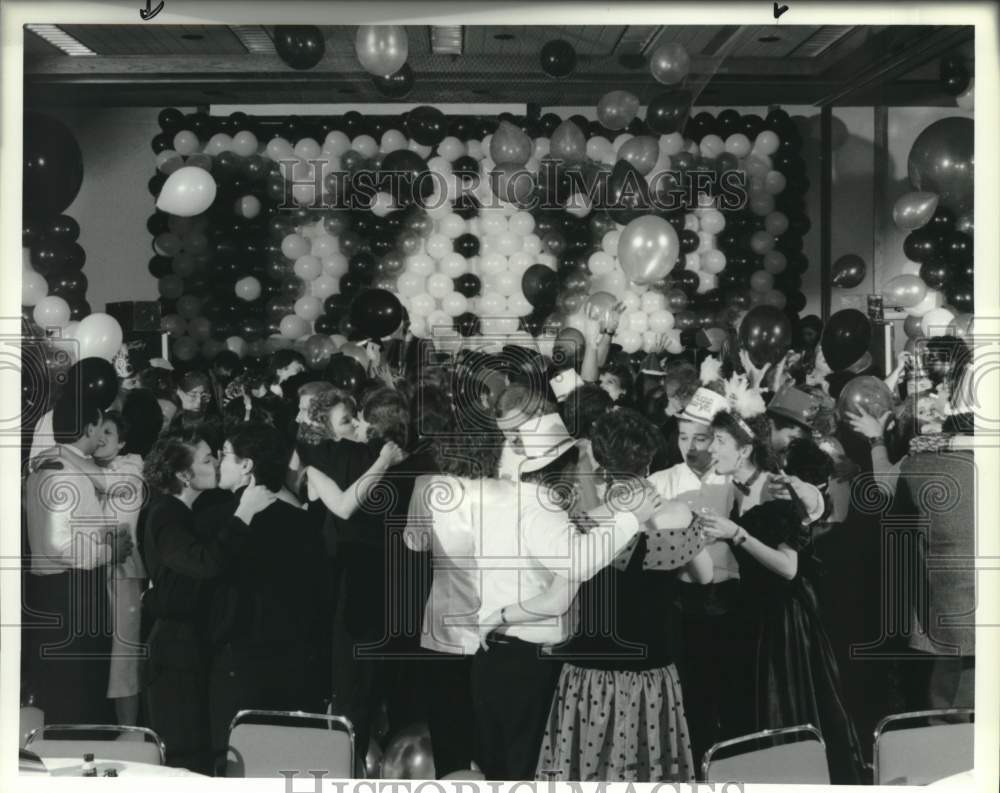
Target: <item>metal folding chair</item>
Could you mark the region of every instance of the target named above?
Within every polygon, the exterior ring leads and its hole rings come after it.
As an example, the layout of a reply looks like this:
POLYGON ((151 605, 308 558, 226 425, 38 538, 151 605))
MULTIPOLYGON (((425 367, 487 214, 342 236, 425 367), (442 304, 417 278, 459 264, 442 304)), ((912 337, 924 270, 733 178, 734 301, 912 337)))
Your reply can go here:
POLYGON ((972 769, 974 765, 973 747, 974 741, 974 710, 965 708, 920 711, 891 715, 881 720, 875 729, 873 759, 875 785, 924 785, 972 769))
POLYGON ((165 765, 165 744, 152 729, 122 725, 76 725, 54 724, 34 729, 27 737, 24 748, 41 757, 82 757, 90 752, 98 759, 145 763, 155 765, 165 765))
POLYGON ((226 761, 225 776, 248 778, 285 778, 297 774, 303 777, 313 776, 313 772, 322 772, 325 778, 354 778, 355 744, 353 724, 343 716, 307 713, 299 711, 243 710, 239 712, 231 723, 226 761))
POLYGON ((830 784, 829 767, 823 739, 817 728, 809 724, 791 727, 767 730, 716 743, 704 755, 702 767, 705 782, 738 782, 788 784, 830 784))

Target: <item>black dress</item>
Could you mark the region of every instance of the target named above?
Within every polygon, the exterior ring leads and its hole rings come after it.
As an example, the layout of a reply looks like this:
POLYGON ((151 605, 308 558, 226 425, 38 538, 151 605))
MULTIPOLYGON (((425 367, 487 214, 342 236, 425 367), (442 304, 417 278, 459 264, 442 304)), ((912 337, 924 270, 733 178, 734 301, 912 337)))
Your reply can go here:
POLYGON ((752 508, 738 519, 739 524, 753 537, 771 548, 786 544, 799 553, 799 569, 795 579, 787 580, 765 568, 740 545, 734 548, 739 562, 744 613, 749 643, 748 690, 752 692, 755 729, 760 730, 811 724, 819 729, 826 744, 832 782, 836 784, 860 784, 862 780, 862 750, 854 725, 843 704, 838 668, 829 640, 820 619, 817 599, 809 579, 808 532, 802 528, 794 507, 788 501, 769 501, 752 508))

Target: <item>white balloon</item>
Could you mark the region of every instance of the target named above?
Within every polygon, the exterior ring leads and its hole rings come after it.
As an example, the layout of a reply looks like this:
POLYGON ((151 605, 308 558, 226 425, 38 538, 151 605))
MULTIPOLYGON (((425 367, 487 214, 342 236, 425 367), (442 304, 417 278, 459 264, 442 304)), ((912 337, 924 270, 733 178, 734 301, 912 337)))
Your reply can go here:
POLYGON ((510 231, 522 237, 532 233, 535 227, 535 219, 529 212, 523 211, 519 211, 509 218, 507 224, 510 231))
POLYGON ((199 141, 196 135, 192 132, 188 130, 183 130, 176 133, 173 140, 173 149, 179 154, 183 156, 189 156, 198 151, 199 145, 199 141))
POLYGON ((429 255, 425 253, 418 253, 407 257, 405 261, 406 263, 406 271, 420 276, 425 278, 432 274, 435 270, 434 259, 429 255))
POLYGON ((508 227, 508 222, 501 209, 493 208, 484 208, 480 212, 479 217, 481 230, 484 235, 491 234, 495 234, 507 231, 508 227))
POLYGON ((550 139, 546 137, 541 137, 534 140, 532 156, 538 159, 541 159, 550 153, 550 139))
POLYGON ((748 137, 741 133, 734 133, 727 138, 725 142, 725 151, 739 158, 745 157, 751 152, 752 145, 748 137))
POLYGON ((465 154, 466 147, 464 143, 454 136, 446 136, 438 145, 438 154, 449 162, 453 162, 457 159, 465 154))
POLYGON ((705 272, 711 274, 718 274, 726 267, 726 258, 724 252, 717 250, 710 250, 701 255, 700 269, 705 272))
POLYGON ((915 306, 905 309, 907 314, 913 316, 922 317, 929 312, 935 309, 940 308, 944 305, 945 297, 941 291, 929 288, 923 300, 915 306))
POLYGON ((609 154, 613 155, 614 151, 613 147, 610 141, 602 136, 596 136, 587 140, 586 147, 586 154, 592 160, 600 162, 609 154))
POLYGON ((522 249, 523 239, 521 236, 509 231, 505 231, 497 235, 497 250, 502 254, 506 256, 512 255, 522 249))
POLYGON ((441 258, 438 262, 438 269, 440 273, 452 278, 456 278, 468 271, 469 267, 468 261, 459 253, 452 251, 441 258))
POLYGON ((585 217, 591 212, 592 206, 588 198, 584 195, 580 193, 574 193, 568 200, 565 209, 568 213, 577 217, 585 217))
POLYGON ((466 141, 467 155, 477 160, 481 160, 485 155, 483 145, 481 141, 473 139, 473 140, 466 141))
POLYGON ((612 271, 615 267, 615 260, 611 254, 601 250, 591 254, 588 260, 588 267, 592 275, 597 276, 603 275, 612 271))
POLYGON ((500 252, 484 254, 480 259, 479 268, 483 274, 490 275, 502 272, 508 269, 508 264, 507 257, 500 252))
POLYGON ((214 178, 204 169, 192 166, 185 166, 170 174, 165 182, 157 199, 156 206, 167 213, 183 217, 191 217, 200 214, 209 208, 215 199, 217 188, 214 178))
POLYGON ((659 142, 660 149, 665 155, 672 156, 678 154, 683 151, 685 145, 683 136, 678 132, 660 135, 659 142))
POLYGON ((427 293, 421 293, 412 297, 411 302, 410 313, 417 316, 422 316, 426 317, 434 311, 436 307, 436 299, 427 293))
POLYGON ((534 233, 530 233, 523 236, 522 243, 522 250, 527 253, 534 254, 540 253, 542 249, 542 242, 540 237, 534 233))
POLYGON ((433 233, 426 239, 426 251, 429 256, 435 260, 439 260, 449 253, 453 252, 453 244, 451 239, 445 235, 440 233, 433 233))
POLYGON ((451 317, 455 317, 468 311, 468 300, 465 296, 458 292, 452 291, 443 297, 441 302, 442 310, 451 317))
POLYGON ((641 300, 640 309, 647 314, 666 309, 666 297, 662 293, 650 290, 642 295, 641 300))
POLYGON ((310 294, 320 299, 324 299, 335 293, 339 292, 339 280, 331 276, 324 273, 319 276, 309 284, 310 294))
POLYGON ((542 264, 553 270, 557 270, 557 258, 554 254, 546 253, 536 255, 536 263, 542 264))
POLYGON ((952 321, 955 317, 955 313, 949 308, 940 307, 931 309, 921 317, 921 330, 926 337, 931 337, 945 334, 952 321))
POLYGON ((613 230, 606 233, 602 239, 601 247, 607 254, 616 255, 618 250, 618 245, 621 233, 617 230, 613 230))
POLYGON ((413 151, 426 160, 433 151, 432 147, 420 144, 416 140, 410 139, 407 146, 409 150, 413 151))
POLYGON ((633 291, 629 290, 622 293, 619 299, 624 305, 626 311, 638 311, 641 306, 641 297, 633 291))
POLYGON ((453 240, 465 233, 465 220, 456 214, 451 213, 441 218, 438 224, 438 231, 449 239, 453 240))
POLYGON ((348 262, 347 258, 343 253, 335 252, 327 256, 322 258, 323 270, 324 274, 339 279, 339 277, 347 273, 348 269, 348 262))
POLYGON ((305 138, 300 140, 295 144, 294 151, 295 155, 304 160, 310 160, 319 158, 321 151, 321 146, 314 138, 305 138))
POLYGON ((687 213, 684 217, 684 230, 698 232, 700 223, 697 215, 693 213, 687 213))
POLYGON ((649 318, 649 329, 654 332, 659 333, 665 333, 673 328, 674 324, 674 318, 671 312, 664 308, 651 312, 649 318))
POLYGON ((442 273, 436 273, 428 277, 426 284, 426 289, 428 294, 437 299, 441 299, 454 291, 454 284, 452 278, 442 273))
POLYGON ((405 297, 411 298, 425 291, 426 277, 413 272, 404 272, 397 278, 397 288, 400 294, 405 297))
POLYGON ((640 310, 626 312, 623 318, 624 323, 628 330, 643 333, 648 327, 648 317, 646 313, 640 310))
POLYGON ((718 283, 718 280, 716 275, 702 271, 698 271, 699 285, 696 291, 700 294, 709 291, 717 287, 718 283))
POLYGON ((616 335, 616 339, 625 353, 630 354, 639 351, 642 345, 642 335, 638 332, 630 330, 620 331, 616 335))
POLYGON ((525 316, 532 313, 534 307, 531 304, 519 289, 508 298, 507 305, 508 309, 513 316, 525 316))
POLYGON ((239 156, 248 157, 256 153, 258 149, 259 142, 255 134, 247 130, 244 130, 236 133, 232 140, 232 151, 239 156))
POLYGON ((394 129, 388 129, 383 134, 380 143, 380 153, 387 154, 407 147, 407 138, 400 130, 394 129))
POLYGON ((217 133, 209 139, 204 148, 204 153, 212 156, 216 156, 224 151, 232 151, 233 140, 228 134, 222 133, 217 133))
POLYGON ((433 191, 430 197, 425 203, 425 210, 430 217, 436 220, 440 220, 452 212, 451 204, 438 185, 433 191))
POLYGON ((523 251, 517 251, 508 258, 508 269, 512 272, 520 275, 534 263, 534 256, 523 251))
POLYGON ((612 149, 616 154, 619 150, 626 142, 634 137, 631 133, 622 133, 615 138, 612 142, 612 149))
POLYGON ((324 149, 337 156, 344 154, 351 149, 351 141, 345 133, 336 129, 327 134, 324 145, 324 149))
POLYGON ((367 158, 373 158, 379 151, 379 145, 371 135, 363 134, 354 138, 351 142, 351 148, 367 158))
POLYGON ((393 211, 396 207, 393 197, 388 193, 379 191, 373 198, 370 208, 373 214, 379 217, 385 217, 393 211))

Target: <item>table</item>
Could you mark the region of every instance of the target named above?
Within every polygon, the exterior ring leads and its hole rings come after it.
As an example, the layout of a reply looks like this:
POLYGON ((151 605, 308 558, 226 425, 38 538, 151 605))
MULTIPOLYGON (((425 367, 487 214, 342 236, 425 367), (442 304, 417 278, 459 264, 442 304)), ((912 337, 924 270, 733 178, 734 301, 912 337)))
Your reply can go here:
MULTIPOLYGON (((203 775, 185 769, 130 761, 95 759, 98 779, 104 777, 106 771, 110 769, 116 770, 119 777, 127 776, 134 777, 142 776, 147 777, 203 777, 203 775)), ((46 757, 41 759, 50 776, 75 777, 81 777, 82 758, 77 757, 67 758, 46 757)))

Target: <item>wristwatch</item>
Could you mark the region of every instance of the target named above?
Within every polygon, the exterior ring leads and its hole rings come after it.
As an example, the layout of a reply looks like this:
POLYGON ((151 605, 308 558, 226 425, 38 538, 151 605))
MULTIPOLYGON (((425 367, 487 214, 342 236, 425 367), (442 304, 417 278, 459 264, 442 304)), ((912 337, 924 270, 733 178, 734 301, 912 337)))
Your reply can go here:
POLYGON ((874 448, 877 446, 884 446, 885 442, 883 437, 868 437, 867 440, 870 448, 874 448))

